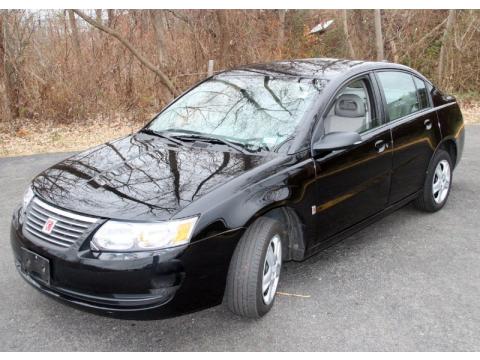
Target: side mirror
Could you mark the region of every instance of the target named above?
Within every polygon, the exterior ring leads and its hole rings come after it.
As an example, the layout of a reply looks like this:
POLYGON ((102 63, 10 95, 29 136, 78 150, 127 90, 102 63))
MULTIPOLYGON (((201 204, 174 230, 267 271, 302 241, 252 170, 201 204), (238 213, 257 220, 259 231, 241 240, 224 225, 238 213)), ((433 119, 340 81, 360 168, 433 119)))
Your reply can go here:
POLYGON ((329 151, 345 149, 352 147, 362 142, 362 138, 358 133, 354 132, 345 132, 332 132, 325 135, 320 140, 313 144, 313 148, 314 152, 329 151))

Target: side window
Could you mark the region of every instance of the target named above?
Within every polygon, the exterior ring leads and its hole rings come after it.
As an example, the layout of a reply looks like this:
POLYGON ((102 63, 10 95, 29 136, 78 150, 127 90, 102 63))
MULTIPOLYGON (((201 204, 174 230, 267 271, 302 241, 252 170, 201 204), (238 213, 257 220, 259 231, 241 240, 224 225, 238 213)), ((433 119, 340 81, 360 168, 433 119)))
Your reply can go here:
POLYGON ((361 78, 353 81, 345 86, 338 92, 333 103, 324 119, 324 126, 325 134, 332 132, 343 131, 348 131, 361 133, 377 126, 377 118, 375 115, 375 109, 373 101, 372 88, 367 78, 361 78))
POLYGON ((429 103, 427 91, 426 86, 424 81, 414 76, 413 78, 416 86, 417 91, 417 95, 419 103, 419 109, 424 109, 429 107, 429 103))
POLYGON ((417 97, 417 91, 412 76, 403 72, 393 72, 383 71, 377 73, 378 77, 386 99, 386 108, 390 121, 406 116, 419 110, 419 101, 417 97))

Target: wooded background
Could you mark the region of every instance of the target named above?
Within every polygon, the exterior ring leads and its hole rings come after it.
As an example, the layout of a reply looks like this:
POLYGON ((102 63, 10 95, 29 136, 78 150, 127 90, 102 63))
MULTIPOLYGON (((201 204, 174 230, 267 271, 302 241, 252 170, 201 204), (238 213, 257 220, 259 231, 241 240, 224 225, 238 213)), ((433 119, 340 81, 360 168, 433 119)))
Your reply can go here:
POLYGON ((12 123, 45 120, 66 124, 79 123, 87 119, 120 116, 144 122, 176 95, 207 75, 208 60, 213 59, 216 71, 242 64, 294 58, 325 57, 363 59, 383 59, 404 64, 420 71, 446 91, 477 98, 480 81, 480 11, 473 10, 84 10, 0 10, 0 123, 12 123), (322 34, 310 34, 310 30, 319 23, 331 19, 335 22, 322 34))

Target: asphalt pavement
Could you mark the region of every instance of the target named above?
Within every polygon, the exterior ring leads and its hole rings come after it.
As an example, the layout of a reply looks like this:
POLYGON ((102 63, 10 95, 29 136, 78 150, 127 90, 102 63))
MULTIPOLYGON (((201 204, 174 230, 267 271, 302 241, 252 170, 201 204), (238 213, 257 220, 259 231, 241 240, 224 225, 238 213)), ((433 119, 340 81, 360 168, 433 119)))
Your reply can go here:
POLYGON ((15 268, 9 242, 9 230, 11 214, 31 179, 43 169, 66 157, 68 154, 48 154, 11 158, 0 158, 0 351, 78 351, 82 350, 133 351, 235 351, 240 350, 275 351, 480 351, 480 125, 467 126, 466 145, 462 161, 454 173, 452 192, 444 209, 434 214, 421 213, 409 205, 302 263, 287 263, 284 267, 275 305, 270 313, 260 320, 245 320, 230 313, 223 305, 192 314, 166 320, 144 321, 117 320, 84 312, 59 303, 33 289, 20 278, 15 268))

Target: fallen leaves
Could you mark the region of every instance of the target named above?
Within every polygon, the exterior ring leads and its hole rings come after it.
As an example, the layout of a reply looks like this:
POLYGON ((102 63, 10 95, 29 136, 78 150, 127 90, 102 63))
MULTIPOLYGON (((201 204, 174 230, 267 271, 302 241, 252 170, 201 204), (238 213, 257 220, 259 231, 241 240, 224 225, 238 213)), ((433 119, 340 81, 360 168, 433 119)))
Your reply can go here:
POLYGON ((140 129, 144 124, 119 117, 115 119, 101 120, 100 119, 71 124, 57 124, 26 119, 17 120, 15 124, 0 126, 0 156, 17 156, 34 154, 38 153, 80 151, 99 144, 127 135, 140 129))

